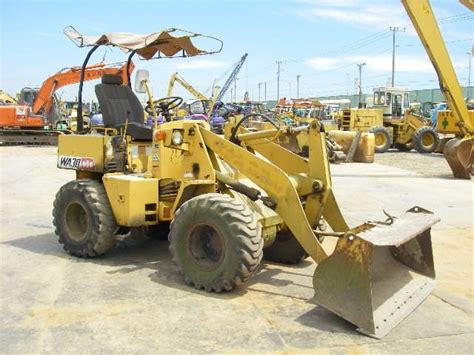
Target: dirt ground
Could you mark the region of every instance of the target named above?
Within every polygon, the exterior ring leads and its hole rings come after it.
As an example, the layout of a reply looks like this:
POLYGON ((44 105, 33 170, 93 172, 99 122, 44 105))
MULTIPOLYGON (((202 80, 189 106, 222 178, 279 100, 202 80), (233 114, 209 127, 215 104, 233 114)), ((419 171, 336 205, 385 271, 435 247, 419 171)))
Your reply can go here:
POLYGON ((166 241, 151 239, 119 243, 115 249, 103 257, 89 260, 77 259, 66 254, 58 243, 51 222, 52 201, 59 187, 75 177, 72 171, 56 170, 56 152, 54 147, 0 147, 0 313, 0 348, 2 353, 139 353, 212 352, 239 353, 258 352, 344 354, 439 353, 474 354, 474 304, 473 181, 453 180, 441 156, 393 152, 377 155, 375 164, 349 164, 333 165, 331 169, 336 197, 350 225, 383 218, 382 209, 397 215, 416 204, 432 211, 442 219, 432 230, 433 248, 438 283, 434 292, 407 318, 383 339, 379 340, 362 335, 355 330, 355 326, 315 304, 311 279, 316 265, 309 260, 292 267, 263 262, 257 275, 233 292, 222 294, 207 294, 184 285, 182 276, 171 261, 166 241))
POLYGON ((452 174, 449 166, 443 155, 438 153, 428 154, 420 154, 413 150, 409 152, 401 152, 392 149, 385 153, 376 155, 375 162, 379 164, 395 167, 412 171, 425 176, 451 179, 452 174))

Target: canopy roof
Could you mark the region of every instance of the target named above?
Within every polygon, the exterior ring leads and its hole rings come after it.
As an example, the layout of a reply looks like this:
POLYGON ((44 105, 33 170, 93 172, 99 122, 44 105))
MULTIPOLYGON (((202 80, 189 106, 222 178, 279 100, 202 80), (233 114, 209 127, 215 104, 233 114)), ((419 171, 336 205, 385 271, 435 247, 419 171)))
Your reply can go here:
POLYGON ((179 53, 184 57, 216 53, 222 50, 223 43, 219 39, 212 37, 173 28, 146 35, 142 34, 124 33, 110 33, 97 36, 84 36, 71 26, 67 26, 64 30, 64 34, 78 46, 82 47, 102 45, 113 46, 120 48, 123 52, 129 52, 133 51, 145 59, 152 59, 155 55, 159 58, 164 57, 172 57, 179 53), (202 37, 211 39, 219 42, 220 48, 213 51, 207 51, 199 49, 192 43, 191 38, 202 37), (169 33, 174 33, 179 36, 173 36, 169 33))

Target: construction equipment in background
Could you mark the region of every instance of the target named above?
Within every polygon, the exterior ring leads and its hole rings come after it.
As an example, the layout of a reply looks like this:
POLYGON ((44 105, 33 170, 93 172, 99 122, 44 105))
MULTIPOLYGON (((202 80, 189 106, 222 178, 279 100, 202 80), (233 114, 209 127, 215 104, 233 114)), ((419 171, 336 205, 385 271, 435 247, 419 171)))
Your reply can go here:
MULTIPOLYGON (((326 112, 326 107, 319 100, 311 99, 292 99, 290 103, 284 98, 279 101, 275 111, 275 117, 284 124, 290 126, 305 126, 316 120, 320 123, 326 133, 327 154, 331 162, 351 162, 374 163, 374 158, 375 144, 374 135, 368 132, 364 132, 358 136, 356 131, 340 131, 338 123, 331 115, 326 112)), ((309 149, 308 136, 305 130, 297 127, 292 129, 293 134, 279 137, 280 144, 295 153, 307 157, 309 149)))
MULTIPOLYGON (((58 115, 57 100, 54 93, 59 89, 65 86, 81 82, 81 67, 70 67, 62 70, 51 76, 43 82, 42 86, 38 89, 25 88, 21 90, 17 105, 0 105, 0 144, 56 144, 58 135, 69 132, 66 130, 57 128, 64 125, 62 117, 58 115)), ((83 75, 83 81, 95 80, 105 74, 110 74, 121 75, 125 80, 127 77, 125 64, 121 63, 107 65, 103 63, 99 63, 87 67, 83 75)), ((128 70, 133 70, 134 66, 132 62, 128 70)))
MULTIPOLYGON (((438 111, 437 132, 449 134, 453 133, 457 137, 447 142, 443 151, 445 157, 453 173, 454 178, 470 179, 472 174, 474 156, 473 152, 474 134, 474 110, 468 110, 463 97, 462 91, 439 27, 428 0, 401 0, 433 65, 438 77, 441 90, 449 107, 449 111, 438 111)), ((472 2, 468 5, 466 1, 460 2, 472 10, 472 2)))
POLYGON ((347 131, 353 131, 372 132, 375 136, 375 151, 378 153, 386 152, 389 148, 394 147, 401 151, 408 151, 413 148, 420 153, 431 153, 436 150, 439 140, 438 134, 431 126, 429 120, 422 116, 414 113, 409 107, 409 102, 408 89, 402 88, 384 87, 374 88, 374 98, 373 107, 369 108, 355 108, 343 110, 341 125, 341 129, 347 131))
MULTIPOLYGON (((197 90, 176 72, 170 78, 168 86, 167 96, 170 97, 172 96, 174 87, 174 83, 177 82, 180 84, 189 92, 195 97, 205 103, 207 115, 212 122, 215 112, 216 108, 214 106, 217 102, 221 102, 228 90, 240 71, 248 55, 246 52, 235 65, 231 73, 222 87, 217 91, 212 93, 211 97, 206 96, 197 90)), ((217 88, 215 81, 212 88, 217 88)))
POLYGON ((215 103, 220 102, 222 101, 225 95, 229 89, 231 84, 236 80, 237 76, 246 60, 246 59, 248 55, 246 52, 235 65, 234 68, 224 84, 220 89, 217 94, 213 99, 211 103, 211 108, 209 113, 209 117, 212 117, 213 114, 215 109, 215 103))
POLYGON ((167 91, 167 95, 168 97, 173 96, 173 91, 175 82, 177 82, 190 93, 197 99, 202 100, 209 100, 209 98, 197 90, 176 72, 175 73, 171 75, 169 82, 167 91))
MULTIPOLYGON (((167 96, 172 98, 174 86, 176 81, 185 89, 195 97, 196 99, 201 101, 204 107, 204 114, 208 114, 210 111, 216 99, 212 97, 209 98, 196 89, 190 84, 181 76, 176 72, 171 75, 168 86, 167 96)), ((177 116, 185 116, 188 112, 179 112, 177 116)), ((215 83, 214 81, 213 87, 215 87, 215 83)))
MULTIPOLYGON (((88 134, 60 135, 58 149, 58 168, 75 170, 76 179, 64 185, 56 195, 53 211, 53 223, 60 242, 70 254, 80 257, 96 257, 109 251, 115 245, 118 226, 135 230, 152 230, 154 226, 170 222, 170 251, 187 284, 206 291, 230 291, 255 274, 263 257, 273 261, 296 263, 310 256, 318 264, 313 279, 316 303, 357 325, 360 331, 381 338, 408 315, 428 296, 435 284, 430 229, 438 220, 432 213, 419 207, 414 207, 398 218, 387 215, 387 221, 369 222, 354 228, 348 226, 335 199, 327 156, 325 135, 319 122, 315 120, 305 127, 309 137, 309 158, 305 159, 274 143, 275 138, 288 130, 279 127, 253 132, 246 131, 244 120, 230 121, 225 127, 225 137, 212 133, 206 120, 171 120, 153 128, 143 124, 143 110, 139 100, 128 86, 122 86, 120 77, 105 75, 95 89, 103 115, 104 127, 94 129, 88 134), (329 256, 322 244, 323 237, 337 239, 335 251, 329 256), (323 217, 333 231, 326 231, 322 224, 323 217)), ((84 46, 91 46, 88 56, 100 45, 117 46, 150 60, 156 53, 170 57, 177 53, 190 56, 210 53, 196 48, 191 42, 198 34, 174 37, 174 29, 144 36, 132 34, 133 43, 123 33, 84 37, 76 31, 66 33, 84 46)))
POLYGON ((0 105, 16 104, 17 102, 17 100, 4 91, 0 90, 0 105))

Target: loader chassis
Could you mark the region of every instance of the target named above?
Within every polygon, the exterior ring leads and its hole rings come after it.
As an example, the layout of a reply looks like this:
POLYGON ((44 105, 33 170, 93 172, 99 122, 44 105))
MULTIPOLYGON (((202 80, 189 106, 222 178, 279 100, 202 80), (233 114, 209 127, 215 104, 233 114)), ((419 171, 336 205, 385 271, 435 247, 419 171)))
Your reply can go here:
POLYGON ((243 128, 236 133, 236 143, 213 133, 204 121, 181 120, 164 123, 155 130, 152 141, 137 141, 114 129, 95 130, 86 135, 59 136, 58 167, 76 170, 76 180, 64 186, 55 197, 54 222, 60 241, 71 254, 82 257, 100 256, 114 246, 114 234, 118 228, 146 228, 170 222, 170 250, 188 285, 208 291, 229 291, 254 275, 263 256, 272 261, 295 263, 309 256, 319 265, 315 274, 316 302, 359 326, 361 331, 381 338, 416 307, 433 288, 434 270, 432 264, 430 228, 438 220, 430 212, 420 209, 410 210, 394 223, 368 223, 350 229, 342 216, 333 193, 324 135, 317 120, 308 126, 309 158, 302 158, 273 142, 277 129, 249 132, 243 128), (373 274, 388 261, 392 267, 393 277, 398 280, 392 291, 399 302, 406 302, 409 296, 416 295, 415 299, 388 321, 385 314, 397 312, 391 306, 393 299, 378 287, 373 274), (329 256, 320 242, 324 236, 338 238, 336 252, 329 256), (351 292, 355 287, 359 303, 365 305, 362 311, 354 313, 351 292), (324 232, 319 229, 321 218, 326 220, 332 231, 324 232), (417 274, 416 278, 408 276, 408 270, 417 274), (423 272, 428 266, 433 272, 423 272))

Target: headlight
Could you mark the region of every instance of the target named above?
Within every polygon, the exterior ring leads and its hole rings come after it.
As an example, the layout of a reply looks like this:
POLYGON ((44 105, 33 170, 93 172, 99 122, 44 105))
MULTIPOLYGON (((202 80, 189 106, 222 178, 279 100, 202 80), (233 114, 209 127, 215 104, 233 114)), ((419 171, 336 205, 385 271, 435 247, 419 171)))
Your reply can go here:
POLYGON ((112 140, 108 140, 105 146, 105 155, 107 159, 112 159, 114 155, 114 152, 113 147, 111 141, 112 140))
POLYGON ((180 130, 174 130, 172 134, 172 144, 174 145, 178 145, 182 144, 183 140, 183 136, 180 130))

